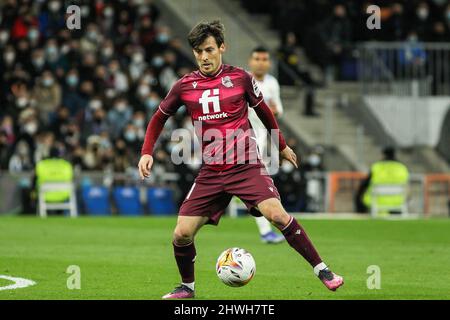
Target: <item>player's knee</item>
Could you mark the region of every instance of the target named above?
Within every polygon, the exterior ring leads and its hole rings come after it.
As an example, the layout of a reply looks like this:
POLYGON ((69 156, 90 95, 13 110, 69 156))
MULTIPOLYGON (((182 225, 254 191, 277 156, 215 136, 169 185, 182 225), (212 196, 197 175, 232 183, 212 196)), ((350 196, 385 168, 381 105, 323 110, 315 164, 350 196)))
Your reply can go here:
POLYGON ((266 209, 266 217, 271 223, 276 225, 278 226, 282 226, 289 222, 289 215, 283 210, 277 206, 271 206, 267 208, 266 209))
POLYGON ((189 229, 177 226, 174 231, 173 235, 173 239, 175 243, 181 245, 188 244, 193 241, 194 234, 189 229))

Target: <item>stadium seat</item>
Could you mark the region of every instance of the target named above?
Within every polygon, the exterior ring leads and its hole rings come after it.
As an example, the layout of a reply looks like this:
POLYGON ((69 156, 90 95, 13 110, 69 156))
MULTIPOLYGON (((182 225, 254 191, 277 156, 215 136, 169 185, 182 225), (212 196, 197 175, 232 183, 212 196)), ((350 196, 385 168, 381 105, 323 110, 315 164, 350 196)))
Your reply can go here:
POLYGON ((143 215, 143 210, 142 205, 140 201, 139 190, 137 187, 114 187, 113 190, 113 196, 114 202, 118 212, 118 214, 132 216, 143 215))
POLYGON ((147 190, 147 207, 150 213, 154 215, 167 215, 176 214, 177 210, 176 205, 173 199, 173 190, 169 188, 157 187, 152 187, 147 190))
POLYGON ((101 186, 82 186, 82 197, 85 213, 91 215, 102 216, 111 215, 111 207, 110 205, 108 188, 101 186))

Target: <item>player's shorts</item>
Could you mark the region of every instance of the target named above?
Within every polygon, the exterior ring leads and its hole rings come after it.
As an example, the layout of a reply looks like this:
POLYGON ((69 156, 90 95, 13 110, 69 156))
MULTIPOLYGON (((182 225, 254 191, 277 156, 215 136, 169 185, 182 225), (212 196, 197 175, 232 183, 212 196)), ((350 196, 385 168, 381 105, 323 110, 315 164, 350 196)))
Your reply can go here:
POLYGON ((180 216, 202 216, 209 217, 207 224, 217 225, 222 215, 229 204, 233 196, 239 197, 245 204, 249 212, 254 211, 256 206, 264 200, 271 198, 281 199, 272 179, 268 174, 263 164, 259 163, 257 164, 242 164, 220 172, 212 170, 206 166, 202 167, 190 190, 182 204, 179 213, 180 216))

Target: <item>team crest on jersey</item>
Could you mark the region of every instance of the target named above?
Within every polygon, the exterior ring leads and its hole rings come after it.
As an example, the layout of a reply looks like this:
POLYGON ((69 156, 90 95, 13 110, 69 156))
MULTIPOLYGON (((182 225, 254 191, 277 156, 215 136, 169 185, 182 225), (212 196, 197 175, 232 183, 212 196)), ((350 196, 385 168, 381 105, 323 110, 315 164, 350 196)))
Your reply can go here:
POLYGON ((233 87, 233 84, 229 76, 226 76, 221 78, 222 82, 223 85, 228 88, 233 87))

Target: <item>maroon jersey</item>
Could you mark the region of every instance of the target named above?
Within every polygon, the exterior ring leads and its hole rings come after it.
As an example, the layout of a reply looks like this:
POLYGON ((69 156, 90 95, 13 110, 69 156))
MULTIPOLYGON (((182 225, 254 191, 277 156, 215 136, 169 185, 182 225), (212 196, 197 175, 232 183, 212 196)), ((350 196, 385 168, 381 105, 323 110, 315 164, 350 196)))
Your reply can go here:
POLYGON ((256 163, 254 159, 259 159, 255 138, 248 117, 248 107, 256 107, 263 101, 263 97, 254 78, 243 69, 227 65, 222 65, 218 72, 211 76, 205 76, 198 70, 186 75, 176 82, 159 107, 160 111, 169 116, 174 114, 184 104, 196 129, 197 136, 201 138, 204 163, 214 170, 221 171, 229 168, 238 163, 256 163))

